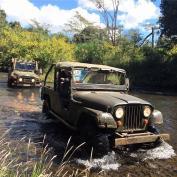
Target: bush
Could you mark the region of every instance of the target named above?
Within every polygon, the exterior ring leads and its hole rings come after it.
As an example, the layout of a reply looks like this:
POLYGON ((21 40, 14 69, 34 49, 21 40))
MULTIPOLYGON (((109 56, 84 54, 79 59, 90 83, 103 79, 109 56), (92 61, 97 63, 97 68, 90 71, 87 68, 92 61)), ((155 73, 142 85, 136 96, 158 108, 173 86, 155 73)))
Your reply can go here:
POLYGON ((144 58, 142 60, 138 61, 133 61, 128 65, 127 65, 123 67, 126 68, 128 72, 128 74, 132 82, 132 87, 139 87, 144 89, 157 90, 169 90, 174 91, 177 87, 177 75, 176 71, 177 67, 177 59, 175 58, 171 58, 171 59, 167 56, 166 56, 159 50, 146 47, 142 49, 144 54, 144 58))
POLYGON ((107 50, 104 45, 104 42, 96 40, 93 41, 85 43, 81 43, 76 46, 75 53, 75 57, 79 62, 90 63, 102 64, 104 60, 104 55, 106 54, 107 50))

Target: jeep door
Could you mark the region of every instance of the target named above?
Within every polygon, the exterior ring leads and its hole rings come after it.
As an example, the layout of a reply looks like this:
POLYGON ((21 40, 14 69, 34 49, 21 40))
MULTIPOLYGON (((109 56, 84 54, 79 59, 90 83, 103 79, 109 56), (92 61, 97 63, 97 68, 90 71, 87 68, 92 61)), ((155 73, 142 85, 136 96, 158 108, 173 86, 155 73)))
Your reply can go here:
POLYGON ((61 106, 59 98, 60 100, 60 98, 57 91, 56 90, 56 78, 57 74, 55 65, 52 65, 47 74, 45 80, 45 86, 46 92, 49 97, 50 101, 50 105, 51 111, 52 111, 60 116, 61 116, 61 108, 62 110, 61 106))
POLYGON ((70 98, 71 92, 70 94, 71 82, 70 69, 68 68, 58 68, 60 69, 56 69, 55 76, 55 96, 57 97, 54 97, 59 99, 55 99, 55 103, 56 105, 60 105, 60 109, 58 109, 56 108, 55 112, 60 115, 67 121, 69 115, 70 109, 70 98))

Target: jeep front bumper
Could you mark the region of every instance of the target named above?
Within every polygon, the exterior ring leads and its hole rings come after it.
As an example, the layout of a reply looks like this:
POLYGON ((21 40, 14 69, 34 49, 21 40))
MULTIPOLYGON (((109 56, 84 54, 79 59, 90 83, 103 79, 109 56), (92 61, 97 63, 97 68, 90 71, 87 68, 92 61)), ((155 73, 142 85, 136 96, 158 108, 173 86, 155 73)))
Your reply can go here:
POLYGON ((23 87, 41 87, 43 85, 40 83, 16 83, 16 86, 23 87))
POLYGON ((24 81, 20 82, 15 80, 15 81, 12 82, 13 87, 14 86, 23 87, 41 87, 42 85, 42 83, 40 82, 33 82, 35 83, 29 82, 22 82, 24 81))
POLYGON ((148 132, 147 133, 143 133, 129 134, 116 134, 120 137, 115 138, 114 142, 114 146, 115 148, 122 145, 141 144, 142 143, 151 143, 155 142, 159 139, 168 140, 170 139, 170 135, 168 134, 155 134, 148 132))

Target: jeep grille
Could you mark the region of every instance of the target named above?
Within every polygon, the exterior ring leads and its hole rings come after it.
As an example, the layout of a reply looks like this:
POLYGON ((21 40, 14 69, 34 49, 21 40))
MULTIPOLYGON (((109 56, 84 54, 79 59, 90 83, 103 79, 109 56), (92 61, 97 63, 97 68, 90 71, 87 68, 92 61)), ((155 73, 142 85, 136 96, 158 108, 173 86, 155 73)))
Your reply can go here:
POLYGON ((124 124, 124 130, 128 131, 139 130, 143 129, 142 114, 142 105, 138 105, 136 104, 134 105, 126 105, 125 108, 124 124))
POLYGON ((31 79, 33 78, 29 77, 21 77, 23 78, 23 82, 26 83, 31 83, 31 79))

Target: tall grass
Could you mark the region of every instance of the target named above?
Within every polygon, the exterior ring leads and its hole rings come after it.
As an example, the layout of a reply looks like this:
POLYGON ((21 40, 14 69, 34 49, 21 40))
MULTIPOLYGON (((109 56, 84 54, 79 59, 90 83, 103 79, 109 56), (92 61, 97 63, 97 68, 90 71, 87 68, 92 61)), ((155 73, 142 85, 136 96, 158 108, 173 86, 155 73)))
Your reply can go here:
MULTIPOLYGON (((29 139, 28 143, 26 142, 25 138, 24 138, 20 140, 16 140, 15 143, 11 140, 8 141, 8 139, 4 134, 0 139, 0 177, 58 177, 62 176, 73 177, 86 176, 84 177, 90 176, 90 170, 89 168, 81 169, 82 170, 78 169, 71 168, 70 162, 71 158, 73 155, 84 143, 76 147, 70 145, 71 138, 69 139, 62 159, 60 163, 54 171, 53 164, 53 160, 57 157, 55 156, 51 156, 52 152, 51 154, 50 147, 49 149, 46 145, 42 150, 38 150, 41 148, 36 148, 36 144, 34 143, 29 139)), ((44 143, 43 141, 42 144, 44 143)))

